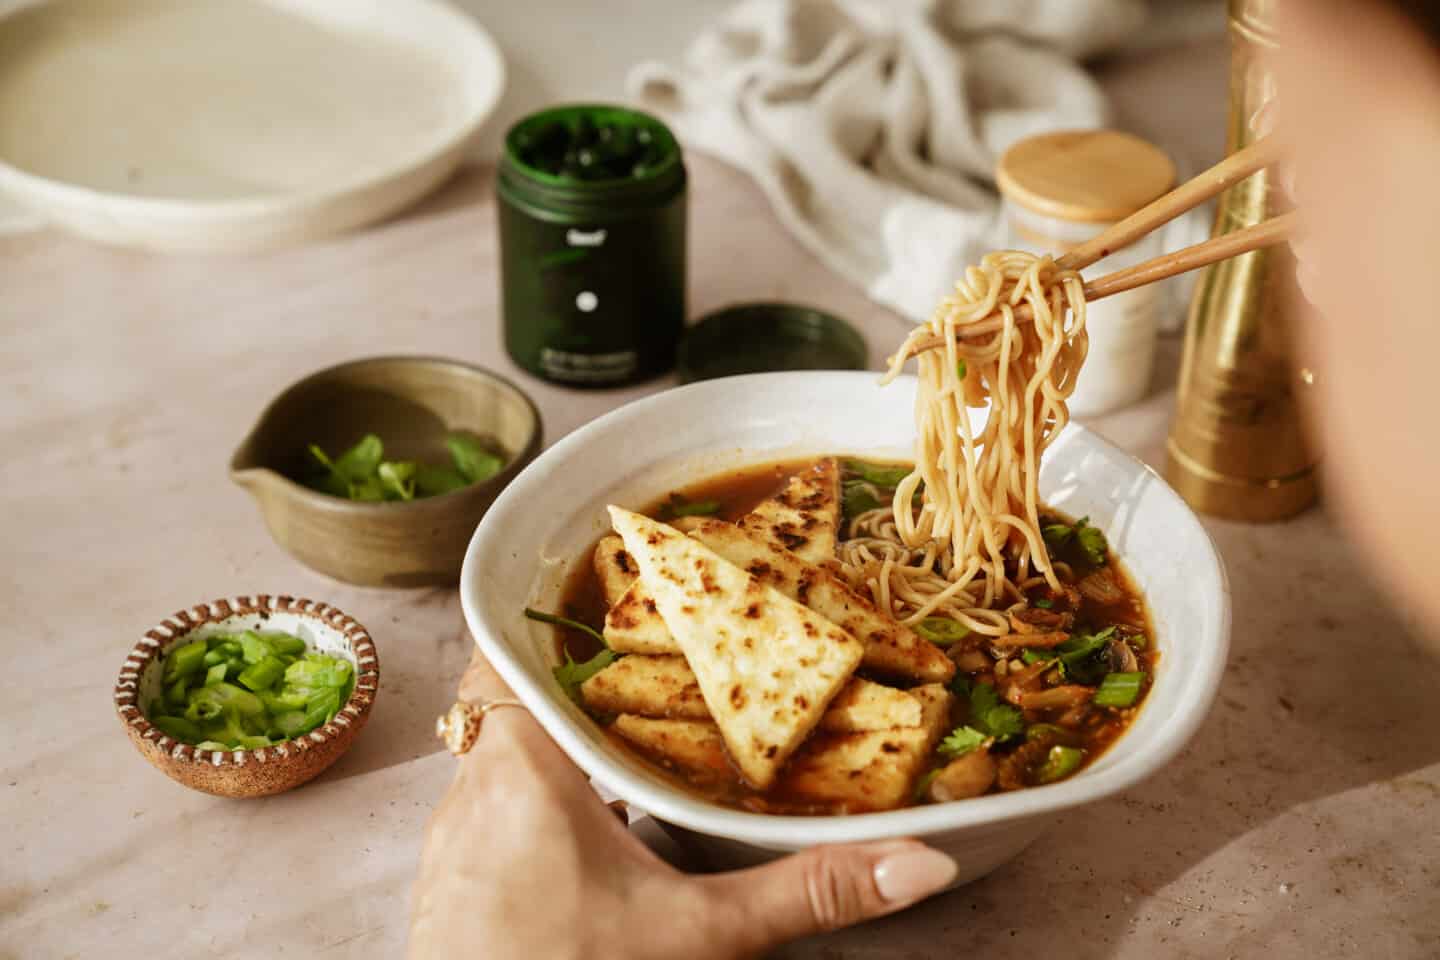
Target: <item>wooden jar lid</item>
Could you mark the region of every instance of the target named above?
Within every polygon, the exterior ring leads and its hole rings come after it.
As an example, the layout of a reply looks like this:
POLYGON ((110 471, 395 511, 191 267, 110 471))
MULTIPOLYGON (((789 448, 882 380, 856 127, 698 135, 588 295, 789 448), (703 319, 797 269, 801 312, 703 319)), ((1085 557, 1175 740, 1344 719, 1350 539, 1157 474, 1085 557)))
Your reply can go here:
POLYGON ((1114 130, 1057 131, 1016 141, 999 159, 996 182, 1003 196, 1034 212, 1068 221, 1091 223, 1119 221, 1169 190, 1175 184, 1176 168, 1167 155, 1156 146, 1134 135, 1114 130))

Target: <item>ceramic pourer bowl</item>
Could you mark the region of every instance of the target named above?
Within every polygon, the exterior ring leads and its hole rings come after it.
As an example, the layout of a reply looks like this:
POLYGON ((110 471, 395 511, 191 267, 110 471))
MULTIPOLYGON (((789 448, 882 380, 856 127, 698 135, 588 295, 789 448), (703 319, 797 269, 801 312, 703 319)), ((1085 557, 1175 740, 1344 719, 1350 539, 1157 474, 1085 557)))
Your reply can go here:
POLYGON ((291 386, 269 405, 231 460, 231 477, 255 497, 274 540, 306 566, 341 581, 360 585, 402 587, 456 583, 469 537, 498 493, 534 458, 542 443, 542 423, 533 402, 510 382, 482 368, 439 358, 388 357, 359 360, 323 370, 291 386), (315 468, 308 447, 312 442, 335 456, 369 432, 383 439, 386 459, 450 463, 445 438, 456 431, 474 435, 506 456, 506 467, 493 478, 444 495, 403 502, 356 502, 314 491, 295 480, 315 468))
POLYGON ((233 798, 259 797, 283 792, 315 778, 350 748, 367 720, 379 687, 379 663, 374 643, 362 624, 330 605, 288 596, 253 595, 220 599, 179 611, 147 630, 125 658, 113 693, 118 716, 134 746, 152 765, 181 784, 211 794, 233 798), (164 656, 179 645, 217 633, 233 633, 249 629, 282 631, 304 639, 309 650, 350 661, 356 682, 349 698, 329 722, 297 738, 259 749, 217 751, 203 750, 174 739, 150 723, 146 713, 149 703, 161 695, 164 656))

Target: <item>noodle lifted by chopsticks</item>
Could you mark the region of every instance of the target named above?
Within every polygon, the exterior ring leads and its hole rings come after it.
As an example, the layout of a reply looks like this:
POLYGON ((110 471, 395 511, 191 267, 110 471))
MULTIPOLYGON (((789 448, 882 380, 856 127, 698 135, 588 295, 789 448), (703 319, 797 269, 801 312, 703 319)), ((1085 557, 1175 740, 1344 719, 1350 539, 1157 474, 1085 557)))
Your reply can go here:
POLYGON ((1000 637, 1010 630, 1005 616, 997 609, 1023 600, 1022 591, 1043 582, 1061 590, 1041 533, 1037 484, 1041 456, 1069 419, 1067 403, 1088 348, 1085 299, 1078 273, 1058 270, 1051 259, 1017 251, 994 252, 967 269, 954 294, 944 299, 929 322, 916 327, 894 357, 883 382, 893 381, 910 355, 917 354, 920 380, 916 402, 916 468, 897 486, 891 508, 874 509, 855 518, 840 557, 853 584, 866 588, 880 606, 912 623, 936 613, 954 617, 978 633, 1000 637), (1002 322, 999 332, 967 337, 966 327, 998 314, 1002 322), (974 433, 967 409, 989 405, 989 415, 979 434, 974 433), (938 335, 944 347, 916 353, 917 342, 938 335), (1021 324, 1013 315, 1019 304, 1029 304, 1034 321, 1021 324))

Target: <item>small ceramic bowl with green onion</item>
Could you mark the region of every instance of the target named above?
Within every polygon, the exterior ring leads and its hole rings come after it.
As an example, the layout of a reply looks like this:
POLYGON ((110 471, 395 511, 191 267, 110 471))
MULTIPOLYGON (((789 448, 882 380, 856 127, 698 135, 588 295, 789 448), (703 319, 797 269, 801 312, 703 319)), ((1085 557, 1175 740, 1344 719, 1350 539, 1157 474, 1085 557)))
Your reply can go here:
POLYGON ((366 586, 413 587, 456 583, 468 539, 497 495, 539 452, 543 427, 535 405, 518 387, 489 370, 445 358, 396 356, 358 360, 321 370, 290 386, 269 404, 231 459, 231 477, 253 495, 275 542, 308 567, 341 581, 366 586))
POLYGON ((315 778, 348 750, 365 724, 379 687, 379 665, 374 643, 363 625, 334 607, 302 598, 259 594, 217 600, 174 613, 144 633, 123 663, 114 691, 116 710, 132 743, 150 763, 184 786, 220 796, 244 798, 277 794, 315 778))

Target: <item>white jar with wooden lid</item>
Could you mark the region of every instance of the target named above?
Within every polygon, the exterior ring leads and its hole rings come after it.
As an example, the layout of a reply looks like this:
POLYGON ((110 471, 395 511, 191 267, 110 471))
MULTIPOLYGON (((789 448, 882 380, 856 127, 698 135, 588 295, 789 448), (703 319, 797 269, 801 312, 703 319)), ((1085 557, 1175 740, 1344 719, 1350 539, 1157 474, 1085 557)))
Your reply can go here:
MULTIPOLYGON (((1012 145, 1000 158, 997 171, 1007 247, 1057 256, 1094 236, 1174 187, 1176 167, 1160 148, 1131 134, 1110 130, 1056 132, 1029 137, 1012 145)), ((1153 369, 1159 316, 1164 298, 1159 284, 1151 284, 1089 304, 1087 314, 1090 350, 1069 405, 1076 414, 1098 414, 1131 404, 1146 395, 1153 369)), ((1094 278, 1160 254, 1159 234, 1153 234, 1084 270, 1085 277, 1094 278)))

